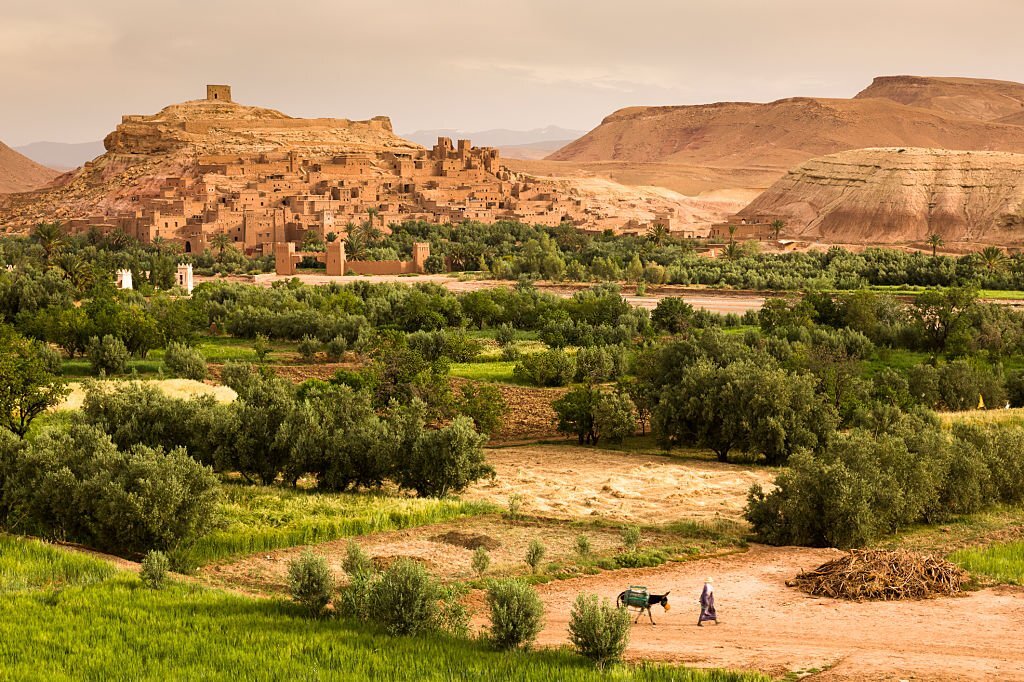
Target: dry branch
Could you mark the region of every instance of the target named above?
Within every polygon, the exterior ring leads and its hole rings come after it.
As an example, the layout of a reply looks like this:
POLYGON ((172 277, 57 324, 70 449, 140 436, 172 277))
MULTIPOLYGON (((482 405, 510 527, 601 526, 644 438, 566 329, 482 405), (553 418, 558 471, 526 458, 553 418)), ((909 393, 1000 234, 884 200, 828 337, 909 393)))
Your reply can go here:
POLYGON ((803 571, 793 580, 786 583, 813 595, 854 600, 881 600, 922 599, 959 594, 969 579, 968 574, 957 566, 940 558, 906 551, 854 550, 844 556, 826 563, 811 571, 803 571))

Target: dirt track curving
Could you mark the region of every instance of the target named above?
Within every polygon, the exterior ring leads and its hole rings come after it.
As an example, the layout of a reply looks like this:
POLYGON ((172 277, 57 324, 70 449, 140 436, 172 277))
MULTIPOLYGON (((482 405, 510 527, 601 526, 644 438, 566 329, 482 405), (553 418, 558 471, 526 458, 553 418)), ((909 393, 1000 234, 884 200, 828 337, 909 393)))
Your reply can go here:
POLYGON ((696 666, 759 670, 778 676, 794 671, 820 670, 813 680, 855 682, 871 680, 1024 680, 1024 645, 1020 639, 1024 616, 1024 588, 991 588, 962 597, 918 601, 857 603, 812 597, 784 585, 801 569, 812 568, 840 554, 836 550, 754 547, 747 553, 685 563, 674 563, 656 569, 626 570, 550 583, 538 588, 547 608, 547 623, 539 641, 545 645, 565 644, 570 605, 578 593, 593 592, 611 599, 630 584, 645 584, 654 592, 671 591, 669 613, 654 607, 655 628, 642 622, 633 626, 628 654, 629 659, 668 661, 696 666), (714 578, 720 625, 697 628, 697 598, 706 575, 714 578))

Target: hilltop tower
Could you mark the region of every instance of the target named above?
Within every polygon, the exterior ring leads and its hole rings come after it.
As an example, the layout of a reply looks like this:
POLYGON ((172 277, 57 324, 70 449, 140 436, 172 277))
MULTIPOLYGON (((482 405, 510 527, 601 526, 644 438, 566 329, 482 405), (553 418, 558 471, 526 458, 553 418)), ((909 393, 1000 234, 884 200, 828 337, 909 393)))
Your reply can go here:
POLYGON ((220 85, 208 84, 206 87, 206 99, 209 101, 213 101, 232 102, 231 95, 231 87, 228 85, 220 85))

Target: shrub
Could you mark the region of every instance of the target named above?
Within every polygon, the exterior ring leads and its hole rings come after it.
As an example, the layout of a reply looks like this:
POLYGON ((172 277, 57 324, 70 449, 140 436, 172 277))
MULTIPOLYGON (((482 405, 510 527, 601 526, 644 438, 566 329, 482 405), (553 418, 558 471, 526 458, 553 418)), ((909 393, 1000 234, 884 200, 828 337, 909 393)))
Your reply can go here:
POLYGON ((821 449, 836 431, 838 415, 815 391, 817 382, 813 376, 766 366, 761 362, 742 360, 721 367, 707 359, 701 359, 682 370, 680 378, 664 389, 652 416, 652 426, 662 445, 688 444, 711 448, 721 461, 727 461, 729 452, 735 449, 756 455, 763 454, 767 464, 782 464, 795 451, 802 448, 821 449))
POLYGON ((304 362, 310 363, 315 360, 316 353, 320 350, 321 344, 317 339, 306 334, 300 341, 298 345, 298 350, 304 362))
POLYGON ((536 574, 546 553, 544 545, 538 539, 533 539, 529 544, 525 558, 526 563, 530 566, 532 573, 536 574))
POLYGON ((444 272, 445 268, 445 260, 439 255, 433 254, 427 257, 424 262, 424 268, 428 273, 437 274, 444 272))
POLYGON ((472 419, 475 428, 479 433, 493 435, 501 428, 507 407, 501 392, 496 386, 489 384, 481 385, 466 383, 461 388, 462 397, 458 404, 458 410, 464 415, 472 419))
POLYGON ((5 326, 0 326, 0 384, 3 388, 0 392, 0 429, 7 429, 22 438, 26 435, 34 419, 59 402, 66 395, 67 390, 60 376, 60 359, 44 344, 26 339, 15 333, 5 326))
POLYGON ((394 562, 373 585, 371 598, 373 615, 391 635, 410 635, 439 628, 441 614, 438 603, 443 596, 443 592, 438 582, 416 561, 403 557, 394 562))
POLYGON ((641 540, 641 532, 639 527, 635 526, 627 526, 622 529, 622 535, 623 543, 627 550, 632 552, 636 550, 641 540))
POLYGON ((152 549, 170 550, 187 545, 215 528, 219 483, 212 471, 192 459, 182 447, 168 452, 140 445, 120 451, 100 428, 77 424, 69 432, 47 431, 28 443, 0 441, 0 468, 5 475, 0 512, 6 512, 8 531, 75 540, 107 551, 137 555, 152 549))
POLYGON ((490 556, 485 547, 478 547, 475 551, 472 558, 471 565, 478 577, 482 577, 487 570, 490 564, 490 556))
POLYGON ((288 563, 288 582, 290 595, 294 601, 300 605, 312 616, 317 617, 323 614, 334 590, 334 582, 325 558, 306 550, 299 556, 288 563))
POLYGON ((344 571, 351 577, 370 575, 374 572, 374 566, 372 560, 355 540, 351 540, 347 543, 346 550, 346 555, 342 565, 344 571))
POLYGON ((574 362, 576 366, 575 377, 576 382, 593 383, 601 383, 616 378, 616 364, 612 350, 607 347, 592 346, 578 348, 574 362))
MULTIPOLYGON (((799 452, 775 481, 775 489, 766 494, 756 485, 749 495, 747 516, 760 540, 773 544, 855 547, 918 522, 934 521, 950 513, 978 511, 985 502, 1003 499, 992 476, 1002 471, 1023 472, 1024 458, 1020 453, 1021 430, 1012 429, 957 429, 953 440, 932 421, 905 415, 885 433, 856 429, 839 436, 826 450, 814 456, 799 452)), ((1018 499, 1023 490, 1008 497, 1018 499)))
POLYGON ((264 334, 256 333, 252 346, 257 362, 261 363, 265 362, 271 349, 268 336, 264 334))
POLYGON ((324 349, 329 360, 336 362, 341 360, 348 349, 348 341, 344 336, 339 335, 334 337, 324 345, 324 349))
POLYGON ((102 373, 107 375, 123 373, 127 367, 130 355, 126 346, 120 338, 110 335, 106 335, 101 338, 95 336, 90 338, 86 353, 93 371, 97 375, 102 373))
POLYGON ((515 339, 515 331, 511 324, 506 322, 499 325, 495 331, 495 338, 498 344, 503 348, 513 343, 515 339))
POLYGON ((514 493, 509 496, 507 503, 508 514, 510 519, 514 520, 518 520, 521 516, 523 501, 523 496, 517 493, 514 493))
POLYGON ((575 373, 575 364, 573 358, 561 350, 550 350, 543 352, 525 356, 513 367, 513 375, 519 381, 542 387, 553 387, 564 386, 571 382, 575 373))
POLYGON ((416 440, 410 456, 395 474, 396 481, 404 488, 415 490, 419 496, 441 497, 464 490, 467 486, 483 477, 495 475, 493 468, 486 463, 482 447, 486 439, 475 431, 469 418, 460 415, 449 425, 441 429, 422 431, 416 440))
POLYGON ((580 594, 575 601, 570 614, 569 631, 571 643, 580 654, 594 661, 598 668, 602 668, 607 664, 621 659, 629 640, 630 617, 627 610, 614 608, 607 600, 599 600, 598 596, 593 594, 580 594))
POLYGON ((577 537, 575 547, 577 554, 584 559, 588 558, 592 552, 592 546, 589 539, 586 535, 582 534, 577 537))
POLYGON ((667 560, 665 553, 658 550, 639 550, 635 549, 617 554, 607 566, 602 561, 602 567, 608 570, 612 570, 620 568, 638 568, 655 567, 664 564, 667 560))
POLYGON ((165 584, 170 565, 167 555, 162 552, 155 550, 150 550, 145 556, 141 564, 140 578, 145 585, 151 589, 161 589, 165 584))
POLYGON ((201 353, 197 350, 181 343, 172 342, 167 347, 164 357, 164 367, 166 372, 172 376, 200 381, 204 380, 207 376, 207 364, 201 353))
POLYGON ((621 442, 624 437, 635 433, 637 423, 635 406, 627 393, 621 391, 611 392, 600 388, 584 385, 579 385, 554 402, 552 406, 558 417, 558 430, 564 433, 577 435, 579 443, 597 445, 603 437, 612 442, 621 442))
POLYGON ((491 623, 489 636, 491 641, 497 648, 505 650, 523 647, 527 648, 533 643, 543 626, 543 605, 536 592, 531 586, 520 580, 509 579, 495 582, 488 590, 487 597, 491 623))

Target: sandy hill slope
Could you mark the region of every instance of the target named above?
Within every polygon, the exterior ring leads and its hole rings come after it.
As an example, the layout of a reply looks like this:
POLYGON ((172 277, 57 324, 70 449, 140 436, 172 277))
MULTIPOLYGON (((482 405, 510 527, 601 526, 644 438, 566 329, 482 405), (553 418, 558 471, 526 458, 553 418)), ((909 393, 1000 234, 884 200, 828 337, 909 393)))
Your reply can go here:
POLYGON ((716 167, 775 168, 781 172, 811 158, 849 149, 884 146, 903 146, 1024 152, 1024 129, 1004 124, 958 118, 880 98, 850 99, 791 98, 769 103, 720 103, 711 105, 627 108, 613 113, 591 132, 548 157, 552 160, 583 162, 610 160, 637 162, 670 162, 716 167))
POLYGON ((60 174, 56 171, 41 165, 26 157, 0 142, 0 194, 4 193, 23 192, 39 188, 50 182, 60 174))
POLYGON ((919 242, 936 232, 948 243, 961 242, 1006 244, 1024 242, 1024 233, 1017 220, 1009 221, 1007 216, 1019 214, 1024 195, 1024 154, 913 148, 872 148, 840 152, 808 161, 788 173, 746 207, 740 214, 782 217, 787 223, 786 233, 834 243, 884 243, 919 242))
POLYGON ((1024 112, 1024 84, 1014 82, 985 79, 897 75, 877 77, 868 87, 856 95, 855 99, 874 98, 884 98, 909 106, 928 109, 956 117, 993 121, 1024 112))

